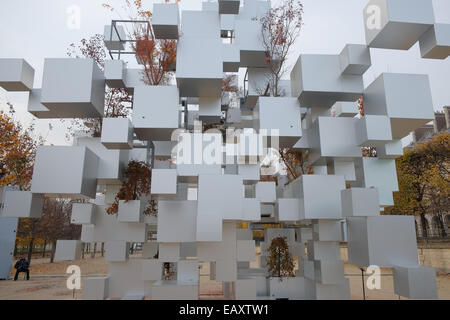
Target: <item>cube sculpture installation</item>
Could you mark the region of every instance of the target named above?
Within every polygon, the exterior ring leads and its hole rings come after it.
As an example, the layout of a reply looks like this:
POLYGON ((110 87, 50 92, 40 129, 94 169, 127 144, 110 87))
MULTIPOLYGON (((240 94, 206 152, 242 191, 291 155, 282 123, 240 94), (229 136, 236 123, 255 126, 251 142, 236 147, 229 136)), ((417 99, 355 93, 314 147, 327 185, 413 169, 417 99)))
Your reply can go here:
MULTIPOLYGON (((38 146, 30 191, 5 190, 2 216, 39 218, 44 196, 85 200, 73 203, 71 222, 82 227, 81 240, 58 240, 55 260, 74 260, 80 257, 82 242, 105 242, 108 276, 84 278, 83 299, 198 299, 201 294, 199 267, 209 263, 209 278, 222 283, 226 299, 350 299, 349 280, 344 277, 344 263, 340 254, 340 242, 347 242, 349 262, 361 267, 376 265, 393 269, 395 294, 411 298, 437 298, 435 269, 419 266, 413 217, 380 215, 381 207, 393 206, 393 192, 398 190, 395 161, 403 153, 401 138, 433 119, 433 105, 428 75, 383 73, 364 89, 363 75, 371 66, 370 48, 408 49, 418 41, 423 58, 443 59, 449 55, 449 25, 435 23, 430 0, 370 0, 364 11, 367 44, 347 44, 341 51, 326 55, 300 54, 288 79, 280 81, 281 97, 263 96, 270 71, 265 62, 266 52, 260 38, 261 28, 260 20, 271 9, 269 1, 247 0, 242 5, 236 0, 203 3, 201 11, 179 11, 179 4, 154 4, 152 23, 156 39, 178 39, 174 85, 147 86, 142 80, 142 70, 128 68, 123 60, 106 60, 103 73, 91 59, 49 59, 45 61, 42 88, 33 89, 33 69, 22 59, 0 59, 0 86, 9 91, 30 91, 28 111, 40 118, 103 118, 101 137, 79 134, 71 146, 38 146), (148 194, 125 201, 120 192, 127 163, 132 160, 146 162, 152 171, 148 194), (268 273, 269 247, 277 237, 283 237, 298 268, 282 281, 268 273), (133 94, 132 118, 104 118, 105 85, 111 88, 122 88, 133 94), (308 155, 302 168, 274 165, 267 156, 270 149, 290 148, 308 155), (238 68, 247 68, 246 91, 242 97, 221 92, 225 72, 237 79, 238 68), (285 223, 292 227, 265 228, 259 256, 252 229, 265 224, 285 223), (361 147, 377 147, 377 157, 363 158, 361 147), (142 253, 129 255, 130 243, 141 243, 142 253), (157 216, 144 214, 150 202, 158 208, 157 216), (357 101, 363 95, 365 115, 360 117, 357 101), (205 132, 207 128, 226 129, 237 128, 231 134, 226 130, 205 132), (222 41, 221 36, 235 35, 235 41, 222 41), (302 170, 303 174, 296 178, 295 170, 302 170), (111 205, 118 212, 111 215, 111 205)), ((122 27, 117 25, 118 34, 106 25, 105 44, 110 50, 123 50, 126 36, 122 27)))

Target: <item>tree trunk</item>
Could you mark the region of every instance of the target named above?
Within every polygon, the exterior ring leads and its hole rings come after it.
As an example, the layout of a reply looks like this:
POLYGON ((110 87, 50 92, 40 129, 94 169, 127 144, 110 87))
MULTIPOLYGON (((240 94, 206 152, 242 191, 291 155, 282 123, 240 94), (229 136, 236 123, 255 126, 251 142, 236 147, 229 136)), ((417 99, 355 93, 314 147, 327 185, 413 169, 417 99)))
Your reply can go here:
POLYGON ((82 259, 84 259, 85 252, 85 248, 86 244, 84 242, 81 244, 82 248, 82 259))
POLYGON ((55 254, 56 250, 56 241, 52 241, 52 246, 51 250, 50 263, 53 263, 54 261, 55 254))
POLYGON ((34 240, 33 236, 30 240, 28 248, 28 254, 27 259, 30 266, 31 264, 32 255, 34 244, 34 240))
POLYGON ((440 212, 438 215, 440 226, 441 231, 441 235, 444 239, 447 236, 444 223, 443 220, 442 214, 440 212))
POLYGON ((428 235, 427 225, 427 221, 425 217, 425 214, 423 213, 419 216, 421 216, 422 235, 422 237, 427 237, 428 235))
POLYGON ((93 247, 93 251, 91 253, 91 258, 95 258, 97 243, 98 242, 95 242, 93 247))
POLYGON ((43 252, 42 257, 45 258, 46 250, 47 240, 44 241, 43 252))
POLYGON ((15 241, 14 252, 14 257, 18 256, 17 255, 18 248, 17 243, 17 237, 15 241))
POLYGON ((104 247, 105 243, 103 241, 101 244, 101 256, 104 257, 104 247))

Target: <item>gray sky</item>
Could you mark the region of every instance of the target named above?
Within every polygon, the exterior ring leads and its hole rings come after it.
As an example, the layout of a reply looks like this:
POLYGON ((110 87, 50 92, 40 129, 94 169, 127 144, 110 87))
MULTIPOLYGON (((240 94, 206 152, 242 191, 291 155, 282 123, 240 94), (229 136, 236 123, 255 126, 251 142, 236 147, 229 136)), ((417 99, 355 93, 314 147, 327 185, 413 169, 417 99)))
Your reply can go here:
MULTIPOLYGON (((103 33, 103 27, 112 19, 118 18, 117 13, 113 13, 102 7, 102 3, 109 2, 119 9, 124 0, 18 0, 10 1, 0 0, 0 58, 25 58, 36 70, 34 87, 41 88, 43 62, 45 58, 66 57, 67 49, 71 43, 75 43, 96 33, 103 33), (66 10, 75 5, 81 9, 80 29, 70 29, 67 25, 69 15, 66 10)), ((368 0, 304 0, 304 26, 297 44, 293 51, 289 64, 292 66, 300 53, 338 54, 347 43, 365 43, 362 12, 368 0)), ((440 110, 443 105, 450 105, 450 59, 442 60, 433 60, 421 59, 418 43, 408 51, 372 49, 372 66, 364 76, 366 87, 382 72, 396 72, 429 74, 435 109, 440 110)), ((0 88, 0 109, 5 109, 7 101, 13 103, 17 110, 16 118, 26 126, 34 118, 26 112, 27 94, 19 93, 8 93, 0 88)), ((64 126, 57 120, 50 121, 54 127, 50 132, 48 128, 49 120, 36 120, 38 131, 51 144, 66 144, 64 126)), ((450 0, 434 0, 436 21, 442 23, 450 23, 450 0)), ((201 0, 181 0, 181 9, 200 10, 201 0)), ((144 6, 152 11, 152 3, 164 1, 143 0, 144 6)))

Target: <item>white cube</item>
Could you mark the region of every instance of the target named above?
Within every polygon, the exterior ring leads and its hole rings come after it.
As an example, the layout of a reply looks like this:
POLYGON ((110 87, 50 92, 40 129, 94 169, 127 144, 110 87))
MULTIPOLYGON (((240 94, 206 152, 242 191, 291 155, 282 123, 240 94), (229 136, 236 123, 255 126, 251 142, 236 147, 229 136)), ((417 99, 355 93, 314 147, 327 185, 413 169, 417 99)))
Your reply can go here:
POLYGON ((108 149, 132 149, 133 145, 133 128, 131 122, 128 118, 104 118, 102 124, 101 143, 108 149))
POLYGON ((54 259, 56 261, 66 261, 79 260, 81 257, 81 241, 77 240, 57 240, 56 247, 56 249, 54 259))
POLYGON ((179 31, 178 32, 180 22, 179 13, 178 3, 154 3, 153 6, 152 23, 153 31, 155 35, 156 39, 178 39, 179 31))
POLYGON ((220 121, 222 113, 221 110, 221 97, 199 97, 199 111, 198 115, 200 120, 206 123, 215 123, 220 121))
POLYGON ((356 102, 339 102, 334 105, 334 108, 336 117, 350 117, 352 118, 359 114, 358 106, 356 102))
POLYGON ((88 277, 84 279, 84 282, 82 296, 82 300, 102 300, 108 297, 108 283, 109 277, 88 277))
POLYGON ((5 190, 4 195, 3 212, 2 216, 6 218, 40 218, 42 214, 44 202, 44 197, 40 194, 34 194, 29 191, 25 191, 5 190))
POLYGON ((418 265, 418 258, 416 236, 413 216, 391 216, 385 215, 373 217, 353 217, 347 218, 348 244, 348 259, 349 263, 361 266, 365 266, 376 265, 389 268, 395 265, 418 265))
POLYGON ((243 201, 243 213, 242 220, 247 221, 260 221, 261 219, 261 207, 260 203, 257 199, 253 198, 244 198, 243 201))
POLYGON ((316 281, 322 284, 340 284, 345 281, 344 274, 344 262, 341 260, 319 260, 314 262, 314 273, 316 281))
POLYGON ((179 119, 179 93, 176 86, 140 86, 135 88, 134 96, 133 119, 134 130, 140 139, 162 141, 170 141, 173 130, 178 129, 179 119))
POLYGON ((129 200, 131 201, 120 200, 119 202, 117 220, 121 222, 139 222, 139 223, 143 221, 143 213, 145 209, 145 204, 140 200, 129 200))
POLYGON ((158 203, 158 233, 157 238, 159 243, 182 242, 196 242, 197 216, 197 201, 162 201, 161 199, 158 203))
POLYGON ((300 220, 299 213, 299 200, 297 199, 279 198, 277 201, 276 209, 278 216, 278 220, 281 221, 296 221, 300 220))
POLYGON ((395 293, 401 296, 413 299, 438 299, 437 288, 436 273, 434 268, 416 265, 418 266, 393 266, 394 278, 394 289, 395 293))
POLYGON ((93 224, 95 223, 94 218, 94 208, 95 204, 91 203, 73 203, 72 208, 71 219, 71 223, 74 224, 93 224))
POLYGON ((275 203, 276 201, 276 189, 275 182, 272 181, 268 182, 261 182, 261 181, 256 183, 255 191, 256 193, 256 199, 260 201, 262 203, 275 203))
POLYGON ((347 44, 344 48, 340 54, 340 58, 341 70, 343 74, 356 75, 363 75, 371 65, 370 49, 365 45, 351 44, 347 44))
POLYGON ((157 255, 158 249, 158 243, 156 242, 146 242, 142 244, 142 257, 145 259, 152 259, 157 255))
POLYGON ((33 88, 34 76, 35 72, 33 68, 23 59, 0 59, 0 86, 7 91, 31 91, 33 88))
POLYGON ((125 241, 107 241, 105 245, 105 260, 109 262, 123 262, 128 260, 130 247, 130 243, 125 241))
POLYGON ((341 191, 342 210, 342 217, 367 216, 378 216, 380 212, 378 190, 375 188, 352 188, 341 191))
POLYGON ((318 175, 303 175, 292 182, 292 187, 294 191, 294 196, 299 198, 299 208, 300 220, 307 219, 338 219, 342 217, 341 206, 341 200, 340 191, 345 189, 345 181, 343 176, 336 176, 330 175, 326 176, 318 175), (326 194, 326 197, 322 197, 321 194, 326 194))
POLYGON ((407 50, 411 48, 420 38, 434 23, 434 14, 432 1, 414 0, 370 0, 364 10, 364 22, 366 38, 366 42, 369 47, 376 48, 407 50))
POLYGON ((292 147, 302 136, 302 132, 300 108, 300 104, 297 98, 285 97, 260 97, 256 105, 253 116, 254 116, 256 129, 260 131, 264 129, 271 132, 270 134, 279 134, 279 147, 292 147))
POLYGON ((82 196, 91 198, 95 198, 96 193, 98 165, 99 159, 91 150, 83 146, 39 146, 37 150, 35 163, 33 173, 31 192, 35 193, 58 196, 61 195, 77 197, 82 196))
POLYGON ((406 137, 409 133, 431 121, 434 120, 434 113, 432 97, 428 75, 407 74, 383 73, 366 88, 364 96, 364 107, 366 115, 382 115, 390 117, 393 139, 399 139, 406 137))
POLYGON ((355 132, 357 139, 359 145, 364 147, 379 146, 383 145, 388 142, 392 141, 391 125, 389 117, 385 116, 367 115, 356 121, 355 132))
POLYGON ((199 267, 198 260, 180 260, 177 264, 177 281, 183 283, 190 283, 188 282, 198 283, 199 281, 199 267))
POLYGON ((420 40, 420 46, 421 54, 423 58, 432 59, 446 59, 450 54, 450 24, 434 24, 428 31, 423 34, 420 40))
POLYGON ((105 99, 105 79, 103 73, 92 58, 84 59, 55 58, 53 59, 45 59, 43 75, 41 103, 56 115, 61 118, 95 118, 102 117, 104 113, 105 99))
POLYGON ((377 157, 381 159, 395 159, 400 157, 403 155, 403 151, 402 140, 400 139, 396 139, 383 145, 379 147, 377 147, 377 157))
POLYGON ((109 88, 126 88, 125 82, 126 74, 126 66, 123 60, 106 60, 104 66, 104 74, 106 83, 109 88))
POLYGON ((177 174, 176 169, 152 169, 151 190, 151 194, 159 196, 175 196, 177 192, 177 174))
POLYGON ((342 236, 341 228, 341 224, 340 220, 326 220, 323 219, 319 220, 313 220, 313 241, 343 241, 342 236))
POLYGON ((234 44, 222 44, 222 50, 223 68, 223 72, 238 72, 240 65, 240 50, 238 45, 234 44))

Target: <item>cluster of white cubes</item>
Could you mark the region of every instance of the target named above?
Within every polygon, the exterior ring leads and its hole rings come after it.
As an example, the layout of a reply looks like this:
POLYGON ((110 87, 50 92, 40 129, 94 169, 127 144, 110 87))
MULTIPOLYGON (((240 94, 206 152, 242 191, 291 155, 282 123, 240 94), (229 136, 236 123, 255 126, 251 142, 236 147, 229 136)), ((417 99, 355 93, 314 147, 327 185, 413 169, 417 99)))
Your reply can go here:
MULTIPOLYGON (((177 3, 159 3, 153 5, 152 30, 157 40, 178 40, 174 81, 150 87, 143 82, 143 70, 130 68, 121 60, 106 60, 103 72, 92 59, 45 59, 42 88, 33 88, 34 70, 22 59, 0 59, 0 86, 8 91, 29 91, 28 111, 39 118, 102 118, 101 137, 77 136, 72 146, 40 146, 37 151, 30 191, 9 190, 5 192, 2 217, 40 218, 45 197, 85 199, 73 202, 71 223, 82 225, 81 240, 58 240, 55 259, 66 261, 80 259, 82 242, 104 242, 108 273, 107 277, 89 277, 84 280, 83 299, 199 299, 200 267, 208 263, 210 279, 223 283, 224 296, 239 299, 350 299, 350 288, 340 253, 341 242, 347 242, 349 263, 362 267, 376 265, 394 269, 394 293, 408 298, 436 298, 436 276, 433 268, 419 266, 413 217, 380 215, 380 208, 394 205, 392 192, 398 191, 395 160, 403 154, 401 138, 435 118, 428 75, 384 73, 364 87, 363 76, 371 66, 371 48, 408 50, 418 41, 423 58, 444 59, 450 54, 450 25, 435 23, 431 0, 370 0, 364 11, 366 44, 348 44, 333 54, 301 54, 291 70, 290 79, 280 80, 280 96, 272 97, 266 91, 270 71, 261 39, 261 19, 272 8, 269 1, 250 0, 221 0, 202 3, 202 11, 180 10, 177 3), (132 160, 146 162, 152 170, 150 193, 128 201, 118 198, 127 165, 132 160), (294 276, 279 279, 268 275, 268 248, 276 237, 285 237, 296 266, 294 276), (125 89, 133 98, 130 118, 104 118, 105 88, 125 89), (304 153, 306 162, 292 169, 276 164, 277 173, 270 175, 265 157, 269 148, 280 149, 287 148, 304 153), (233 85, 239 86, 237 72, 247 67, 244 95, 222 91, 223 78, 234 75, 233 85), (259 255, 252 231, 266 224, 290 226, 265 229, 259 255), (361 147, 376 147, 377 157, 363 158, 361 147), (157 204, 157 216, 143 214, 151 199, 157 204), (164 263, 170 263, 175 274, 171 280, 164 279, 164 263), (222 129, 239 128, 230 136, 219 130, 204 131, 204 125, 222 129), (131 243, 142 243, 142 253, 130 256, 131 243), (298 178, 283 175, 290 169, 303 171, 298 178), (107 214, 107 209, 117 201, 117 214, 107 214), (365 114, 361 116, 357 103, 362 96, 365 114)), ((117 24, 111 36, 111 26, 104 27, 105 45, 109 50, 125 50, 127 37, 123 26, 117 24)))

